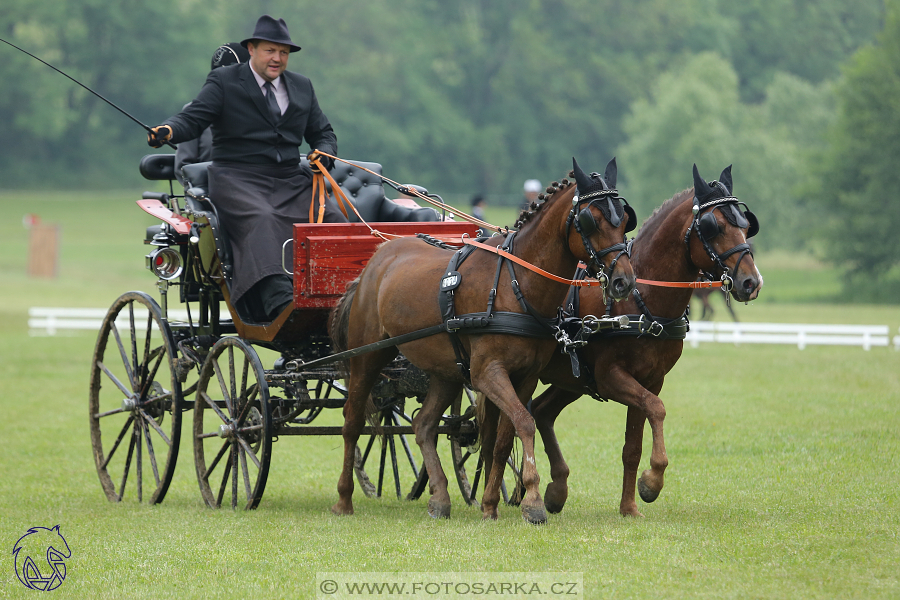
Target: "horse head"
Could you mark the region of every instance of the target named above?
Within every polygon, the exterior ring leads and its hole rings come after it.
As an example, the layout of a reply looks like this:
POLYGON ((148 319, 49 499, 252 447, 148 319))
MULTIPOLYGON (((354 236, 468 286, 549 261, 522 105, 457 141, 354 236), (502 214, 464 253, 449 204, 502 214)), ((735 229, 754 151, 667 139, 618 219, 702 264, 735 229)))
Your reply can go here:
POLYGON ((759 231, 759 224, 755 215, 732 194, 731 165, 724 169, 718 180, 707 182, 701 177, 695 163, 693 168, 694 194, 691 224, 688 228, 685 238, 692 262, 707 274, 725 282, 725 288, 738 301, 746 302, 756 298, 764 281, 755 265, 749 239, 759 231))
POLYGON ((566 222, 566 232, 570 249, 578 258, 586 263, 589 275, 598 279, 612 299, 620 300, 629 296, 635 284, 635 279, 624 235, 636 227, 636 216, 632 207, 620 196, 615 188, 617 176, 617 167, 615 157, 609 162, 603 176, 597 173, 585 174, 573 156, 573 174, 576 184, 576 190, 572 200, 572 207, 566 222))

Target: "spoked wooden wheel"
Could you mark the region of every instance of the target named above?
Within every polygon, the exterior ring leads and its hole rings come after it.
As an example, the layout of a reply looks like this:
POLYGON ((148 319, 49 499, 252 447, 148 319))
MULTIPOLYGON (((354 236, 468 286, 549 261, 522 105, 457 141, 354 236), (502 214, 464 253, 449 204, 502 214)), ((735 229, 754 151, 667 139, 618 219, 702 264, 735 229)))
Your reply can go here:
POLYGON ((252 347, 238 338, 226 337, 216 343, 205 360, 197 386, 194 414, 193 432, 195 463, 201 494, 207 505, 214 508, 230 505, 233 510, 239 507, 252 509, 257 507, 265 488, 271 459, 272 441, 272 427, 268 388, 261 362, 252 347))
MULTIPOLYGON (((450 438, 453 467, 461 494, 468 505, 480 506, 478 497, 479 485, 484 486, 484 460, 481 451, 477 427, 472 431, 466 431, 458 435, 451 435, 450 438), (472 480, 468 479, 472 472, 472 480)), ((521 469, 512 458, 521 454, 515 451, 519 442, 517 437, 514 443, 513 451, 508 459, 501 487, 501 495, 506 504, 518 505, 522 499, 516 496, 521 480, 521 469)), ((451 417, 473 415, 476 403, 476 394, 466 386, 461 397, 451 406, 451 417)))
POLYGON ((142 502, 157 503, 162 502, 173 476, 178 454, 181 425, 182 394, 175 367, 177 360, 171 333, 158 305, 153 298, 141 292, 127 292, 114 302, 103 321, 92 360, 89 407, 92 448, 101 485, 110 502, 127 498, 142 502))
POLYGON ((361 446, 357 446, 354 470, 361 489, 369 497, 380 497, 392 488, 385 488, 393 482, 392 489, 398 498, 403 498, 404 490, 412 490, 407 494, 406 499, 414 499, 419 496, 415 493, 417 483, 424 468, 412 435, 402 433, 392 432, 391 428, 411 426, 412 418, 404 412, 404 404, 403 399, 385 404, 377 414, 378 421, 385 431, 383 437, 375 434, 360 438, 361 446), (371 476, 375 476, 374 482, 371 476))

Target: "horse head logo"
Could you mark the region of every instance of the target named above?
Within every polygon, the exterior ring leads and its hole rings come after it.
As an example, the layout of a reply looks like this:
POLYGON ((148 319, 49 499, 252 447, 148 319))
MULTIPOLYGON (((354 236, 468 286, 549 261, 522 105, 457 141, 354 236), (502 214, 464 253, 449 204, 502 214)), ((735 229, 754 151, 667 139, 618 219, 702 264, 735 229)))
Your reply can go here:
POLYGON ((43 591, 51 591, 60 586, 66 577, 65 559, 71 558, 71 552, 65 539, 59 531, 59 524, 51 529, 40 527, 33 527, 17 541, 12 552, 15 558, 15 570, 18 578, 27 588, 43 591))

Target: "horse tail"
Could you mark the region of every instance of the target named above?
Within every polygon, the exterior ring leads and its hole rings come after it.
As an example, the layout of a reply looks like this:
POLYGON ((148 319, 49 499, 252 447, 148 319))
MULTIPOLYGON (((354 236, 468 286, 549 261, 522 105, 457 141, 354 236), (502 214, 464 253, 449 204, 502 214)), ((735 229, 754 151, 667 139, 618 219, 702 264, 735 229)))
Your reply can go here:
POLYGON ((332 341, 332 347, 335 352, 341 352, 348 349, 349 325, 349 315, 359 283, 359 277, 347 284, 346 291, 330 314, 328 327, 328 331, 332 341))
POLYGON ((479 425, 478 430, 478 444, 480 447, 483 439, 484 426, 486 415, 486 403, 489 401, 485 395, 481 392, 476 392, 474 401, 476 421, 479 425))
MULTIPOLYGON (((334 353, 342 352, 349 349, 349 316, 358 287, 361 278, 358 277, 347 284, 346 291, 332 311, 329 318, 328 330, 332 343, 334 353)), ((380 421, 380 412, 375 405, 371 393, 367 399, 365 411, 366 420, 377 436, 382 438, 381 443, 385 443, 383 426, 380 421)), ((349 361, 340 361, 339 368, 345 378, 349 377, 349 361)))

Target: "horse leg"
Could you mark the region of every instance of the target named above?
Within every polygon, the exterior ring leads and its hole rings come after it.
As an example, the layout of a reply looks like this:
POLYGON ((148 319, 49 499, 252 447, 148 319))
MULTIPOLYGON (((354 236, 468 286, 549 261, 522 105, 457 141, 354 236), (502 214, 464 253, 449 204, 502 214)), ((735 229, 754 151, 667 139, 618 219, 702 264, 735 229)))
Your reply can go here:
POLYGON ((487 403, 493 407, 490 411, 491 417, 486 419, 482 426, 490 432, 491 439, 489 443, 482 442, 482 453, 485 465, 485 484, 482 502, 483 520, 497 520, 499 517, 500 489, 506 466, 506 462, 512 448, 515 434, 511 421, 496 408, 492 402, 487 403))
POLYGON ((367 400, 382 367, 394 357, 390 352, 379 357, 377 353, 355 357, 350 360, 350 374, 348 378, 348 393, 343 409, 344 423, 342 429, 344 444, 344 453, 342 470, 338 483, 339 500, 331 508, 332 513, 339 515, 353 515, 352 495, 354 488, 353 480, 357 443, 365 423, 367 400))
POLYGON ((635 489, 637 477, 637 471, 641 461, 643 430, 645 418, 642 410, 630 405, 627 409, 625 440, 622 452, 623 474, 622 496, 620 503, 620 512, 621 516, 644 517, 638 509, 635 498, 635 489))
MULTIPOLYGON (((623 481, 623 498, 620 507, 621 514, 639 515, 633 500, 633 477, 637 470, 641 455, 641 442, 644 418, 650 423, 652 434, 651 469, 644 471, 637 483, 641 498, 646 502, 653 502, 662 490, 664 482, 664 472, 668 465, 664 441, 663 424, 666 414, 665 407, 657 394, 662 386, 662 380, 651 385, 652 390, 646 388, 635 380, 629 372, 616 366, 607 371, 607 376, 598 382, 598 391, 602 397, 610 398, 628 407, 626 431, 626 441, 623 451, 623 463, 625 470, 623 481)), ((599 364, 594 367, 599 369, 603 366, 599 364)))
MULTIPOLYGON (((510 420, 522 443, 523 451, 522 483, 527 491, 521 505, 523 518, 530 523, 539 524, 547 521, 547 512, 538 488, 540 481, 535 462, 534 443, 536 429, 534 420, 523 405, 531 396, 537 384, 537 377, 531 377, 520 385, 518 392, 513 386, 505 369, 499 362, 493 362, 478 370, 473 369, 473 385, 491 399, 510 420)), ((492 499, 495 494, 499 494, 499 483, 502 476, 501 465, 505 463, 505 456, 501 464, 495 464, 485 490, 485 497, 492 499)), ((496 451, 493 459, 498 460, 496 451)))
POLYGON ((431 376, 429 388, 421 409, 413 420, 416 441, 422 453, 424 465, 429 477, 431 496, 428 503, 428 513, 434 518, 450 518, 451 504, 447 486, 448 482, 436 449, 438 427, 443 413, 462 392, 462 385, 457 382, 444 381, 431 376))
POLYGON ((668 461, 664 441, 663 424, 666 413, 665 407, 657 394, 648 390, 645 394, 644 401, 644 412, 651 428, 652 434, 652 445, 650 461, 651 469, 643 471, 638 483, 638 488, 641 498, 649 504, 656 500, 664 485, 664 472, 668 465, 668 461))
MULTIPOLYGON (((484 395, 479 393, 478 398, 480 403, 478 413, 480 421, 479 426, 479 433, 481 441, 480 455, 482 463, 482 474, 485 492, 482 496, 482 502, 483 518, 496 520, 499 516, 498 510, 499 498, 499 483, 495 491, 496 493, 494 498, 488 498, 489 480, 494 469, 494 459, 498 429, 501 418, 501 413, 494 403, 487 399, 484 395)), ((500 476, 502 480, 502 471, 505 464, 505 460, 500 467, 500 476)))
POLYGON ((541 436, 550 465, 551 482, 547 486, 544 499, 547 510, 551 513, 560 513, 564 506, 568 495, 567 480, 570 470, 562 454, 554 428, 556 418, 566 406, 579 398, 580 394, 567 391, 552 385, 532 402, 531 410, 538 430, 541 436))

